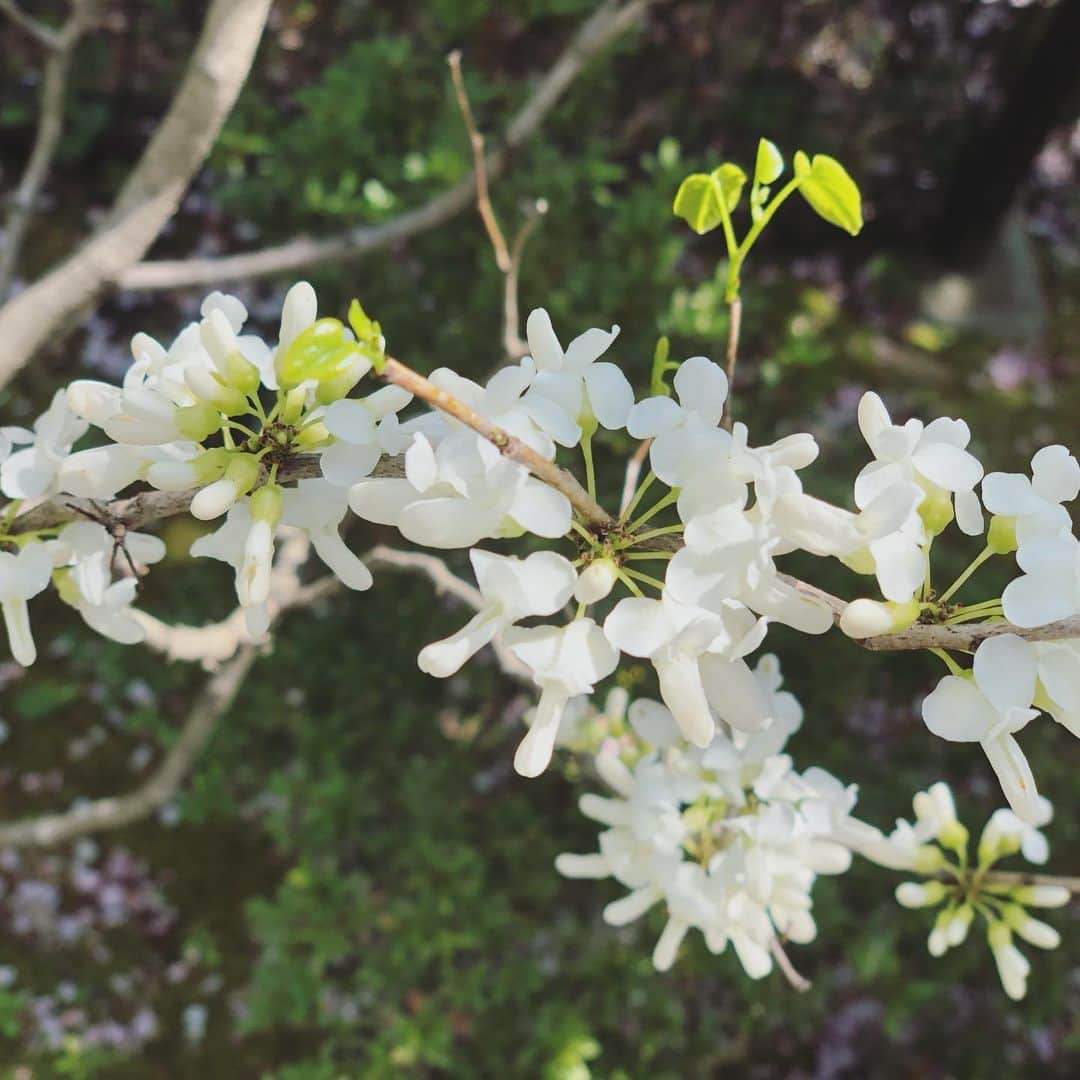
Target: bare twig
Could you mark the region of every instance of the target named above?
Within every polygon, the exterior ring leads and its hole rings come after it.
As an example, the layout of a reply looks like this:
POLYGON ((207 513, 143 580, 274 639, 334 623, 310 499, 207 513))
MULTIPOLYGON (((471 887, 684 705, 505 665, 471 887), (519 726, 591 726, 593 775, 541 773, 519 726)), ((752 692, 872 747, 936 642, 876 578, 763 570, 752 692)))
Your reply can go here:
POLYGON ((796 970, 778 937, 773 936, 769 944, 769 950, 779 969, 785 977, 791 987, 800 993, 804 993, 811 989, 812 984, 796 970))
POLYGON ((620 502, 620 516, 624 513, 632 500, 637 487, 642 467, 648 455, 652 442, 652 438, 647 438, 640 443, 635 452, 627 462, 620 502))
POLYGON ((172 799, 210 738, 220 719, 231 706, 255 660, 258 651, 251 645, 245 645, 208 680, 192 707, 177 740, 150 779, 135 791, 125 796, 100 798, 80 804, 67 811, 0 825, 0 847, 52 846, 95 832, 122 827, 144 818, 172 799))
POLYGON ((726 430, 731 431, 733 420, 734 379, 737 363, 739 342, 741 330, 742 305, 741 298, 736 294, 729 303, 729 322, 726 352, 726 370, 728 381, 728 394, 725 401, 721 423, 726 430))
POLYGON ((984 883, 1018 886, 1056 886, 1063 887, 1075 894, 1080 894, 1080 876, 1067 876, 1037 873, 1001 871, 990 870, 982 875, 981 879, 984 883))
POLYGON ((0 0, 0 11, 8 16, 12 21, 44 48, 48 50, 54 50, 59 48, 59 33, 44 23, 24 12, 16 0, 0 0))
MULTIPOLYGON (((119 274, 117 283, 124 289, 163 289, 202 285, 217 286, 224 282, 292 272, 311 266, 352 259, 434 228, 466 209, 476 196, 476 177, 474 171, 450 189, 421 206, 376 226, 361 226, 345 234, 324 238, 302 237, 253 252, 215 258, 150 261, 132 266, 119 274)), ((622 4, 607 0, 582 26, 505 130, 501 147, 488 153, 485 159, 487 177, 494 178, 506 167, 509 153, 527 141, 591 59, 624 33, 640 23, 647 10, 659 0, 630 0, 622 4)))
POLYGON ((0 298, 6 294, 16 269, 25 234, 55 154, 62 130, 67 80, 76 44, 90 24, 93 7, 93 0, 72 0, 71 14, 59 32, 49 31, 51 41, 44 69, 37 130, 32 151, 18 186, 12 196, 4 234, 4 244, 0 254, 0 298))
POLYGON ((497 267, 504 275, 509 273, 511 266, 510 254, 491 202, 487 173, 484 138, 476 126, 461 70, 461 50, 454 50, 447 57, 458 106, 469 137, 473 156, 473 166, 475 181, 477 207, 493 249, 497 267))
POLYGON ((509 271, 504 275, 503 334, 504 351, 510 359, 515 360, 529 353, 529 344, 520 335, 519 281, 524 249, 530 237, 549 207, 546 199, 538 198, 530 207, 522 224, 515 235, 511 248, 509 271))
POLYGON ((268 15, 271 0, 213 0, 182 82, 167 113, 98 229, 74 254, 0 308, 0 385, 5 385, 42 344, 54 337, 58 329, 143 255, 175 211, 196 170, 201 166, 245 79, 268 15))

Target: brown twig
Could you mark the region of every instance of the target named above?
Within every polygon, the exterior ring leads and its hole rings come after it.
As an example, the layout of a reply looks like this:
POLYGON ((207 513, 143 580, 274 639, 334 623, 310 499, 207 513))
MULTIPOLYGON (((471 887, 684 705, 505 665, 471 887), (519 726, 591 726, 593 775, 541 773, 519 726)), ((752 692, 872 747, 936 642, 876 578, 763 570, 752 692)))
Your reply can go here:
POLYGON ((1080 876, 1057 875, 1036 873, 1001 871, 990 870, 983 874, 981 880, 987 883, 1020 886, 1058 886, 1063 887, 1075 894, 1080 893, 1080 876))
POLYGON ((43 344, 54 339, 58 331, 144 255, 174 213, 195 172, 201 167, 245 80, 268 16, 272 0, 211 0, 200 36, 170 107, 98 228, 77 250, 0 308, 0 385, 5 385, 43 344))
POLYGON ((59 48, 59 32, 24 12, 16 0, 0 0, 0 11, 8 16, 12 22, 18 26, 44 48, 48 50, 55 50, 59 48))
POLYGON ((778 937, 773 936, 769 944, 769 950, 779 969, 785 977, 791 987, 800 993, 804 993, 811 989, 812 983, 798 972, 791 961, 778 937))
POLYGON ((497 267, 504 275, 509 273, 511 268, 511 256, 491 202, 487 172, 484 137, 477 128, 465 86, 461 66, 461 51, 454 49, 447 57, 458 106, 470 140, 473 158, 477 207, 492 247, 497 267))
POLYGON ((519 334, 520 318, 518 290, 521 264, 525 246, 539 219, 549 208, 545 199, 537 199, 515 236, 512 247, 508 246, 491 201, 484 137, 477 127, 463 79, 460 50, 455 50, 447 56, 458 106, 472 147, 477 207, 491 245, 496 265, 503 277, 503 341, 505 354, 511 359, 517 359, 528 353, 528 345, 519 334))
MULTIPOLYGON (((3 248, 0 252, 0 298, 7 293, 16 269, 24 238, 41 190, 53 161, 62 131, 67 80, 76 44, 90 24, 93 10, 93 0, 72 0, 71 14, 59 31, 46 30, 50 38, 46 44, 49 54, 45 62, 36 135, 31 153, 20 181, 12 197, 6 224, 3 248)), ((1 5, 16 21, 20 17, 27 19, 16 6, 1 5)))
MULTIPOLYGON (((415 236, 449 220, 472 204, 476 193, 476 176, 471 172, 456 185, 426 203, 379 225, 358 227, 348 232, 324 238, 302 237, 256 251, 220 257, 146 261, 131 267, 118 276, 119 287, 133 289, 168 289, 199 285, 219 287, 222 283, 296 271, 312 266, 352 259, 415 236)), ((629 0, 621 5, 607 0, 581 26, 553 66, 541 78, 530 96, 508 124, 499 147, 486 154, 485 164, 489 180, 501 173, 508 163, 508 152, 518 148, 536 132, 545 118, 591 60, 625 32, 640 24, 647 10, 661 0, 629 0)))
POLYGON ((649 452, 652 441, 650 437, 641 442, 627 463, 620 501, 620 515, 624 514, 632 499, 637 488, 641 470, 649 452))
POLYGON ((741 330, 742 304, 741 297, 737 293, 729 303, 729 322, 726 352, 726 370, 728 381, 728 394, 725 401, 721 423, 725 430, 731 431, 733 420, 734 379, 737 363, 739 342, 741 330))

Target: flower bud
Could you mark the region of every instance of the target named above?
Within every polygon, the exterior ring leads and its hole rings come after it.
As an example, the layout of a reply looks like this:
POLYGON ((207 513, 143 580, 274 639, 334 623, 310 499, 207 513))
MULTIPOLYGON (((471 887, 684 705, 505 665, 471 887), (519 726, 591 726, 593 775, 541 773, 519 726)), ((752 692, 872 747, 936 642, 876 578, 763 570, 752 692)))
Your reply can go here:
POLYGON ((299 333, 286 349, 280 350, 275 360, 275 372, 282 387, 294 387, 309 379, 319 383, 355 374, 354 382, 371 369, 371 360, 366 357, 340 321, 332 318, 322 318, 299 333))
POLYGON ((929 881, 924 883, 910 882, 902 883, 896 887, 895 894, 898 903, 903 907, 913 909, 934 906, 940 903, 945 899, 946 891, 944 883, 936 881, 929 881))
POLYGON ((222 478, 201 489, 192 500, 191 511, 193 516, 202 520, 211 520, 226 512, 240 497, 253 487, 258 478, 259 462, 254 456, 243 454, 233 454, 222 478))
POLYGON ((956 947, 962 944, 966 938, 974 917, 974 909, 968 904, 963 904, 950 914, 945 930, 948 943, 950 947, 956 947))
POLYGON ((1022 843, 1021 825, 1011 812, 999 810, 992 814, 981 834, 977 851, 978 865, 985 867, 1001 859, 1020 851, 1022 843))
POLYGON ((600 601, 609 595, 618 577, 618 570, 613 560, 606 558, 595 559, 581 572, 575 585, 574 596, 581 603, 590 604, 600 601))
POLYGON ((1006 925, 1027 942, 1041 949, 1056 949, 1060 944, 1061 938, 1057 930, 1048 924, 1032 917, 1018 904, 1010 904, 1004 908, 1002 913, 1006 925))
POLYGON ((213 406, 216 410, 227 415, 238 415, 252 411, 250 405, 244 394, 223 382, 221 376, 205 367, 190 366, 184 373, 185 384, 200 402, 213 406))
POLYGON ((919 873, 926 874, 935 873, 947 866, 948 862, 943 852, 937 846, 930 844, 924 844, 915 851, 912 858, 912 869, 919 873))
POLYGON ((190 406, 178 408, 175 414, 175 427, 182 436, 196 443, 200 443, 221 428, 221 418, 219 410, 207 403, 198 403, 190 406))
POLYGON ((224 448, 218 447, 206 451, 189 461, 165 461, 152 463, 147 471, 146 479, 154 487, 160 490, 172 491, 210 484, 222 476, 229 462, 230 452, 224 448))
POLYGON ((1030 970, 1030 964, 1019 950, 1013 945, 1011 932, 1004 923, 998 922, 991 925, 988 934, 988 942, 993 953, 1003 987, 1007 995, 1014 1000, 1020 1000, 1025 996, 1027 976, 1030 970))
POLYGON ((281 518, 283 502, 282 490, 279 485, 267 483, 252 493, 249 503, 249 512, 253 521, 261 521, 267 523, 275 529, 281 518))
POLYGON ((1016 534, 1016 518, 994 514, 991 520, 987 535, 987 545, 995 554, 1002 555, 1016 551, 1018 546, 1016 534))
POLYGON ((1069 903, 1071 896, 1070 890, 1064 886, 1054 885, 1034 885, 1018 888, 1013 894, 1019 903, 1029 906, 1044 908, 1051 908, 1064 906, 1069 903))
POLYGON ((280 417, 283 424, 292 425, 297 423, 305 410, 307 403, 307 389, 302 386, 298 386, 288 391, 282 403, 280 417))
POLYGON ((899 631, 913 624, 921 613, 921 604, 914 600, 904 603, 882 602, 861 598, 853 601, 846 606, 841 616, 840 627, 850 638, 861 639, 899 631))
POLYGON ((326 425, 320 422, 315 422, 307 425, 295 435, 292 441, 294 446, 301 451, 311 450, 328 444, 331 439, 331 435, 326 425))
POLYGON ((262 381, 258 367, 243 355, 239 349, 234 349, 227 354, 222 365, 222 376, 226 384, 245 396, 256 394, 262 381))

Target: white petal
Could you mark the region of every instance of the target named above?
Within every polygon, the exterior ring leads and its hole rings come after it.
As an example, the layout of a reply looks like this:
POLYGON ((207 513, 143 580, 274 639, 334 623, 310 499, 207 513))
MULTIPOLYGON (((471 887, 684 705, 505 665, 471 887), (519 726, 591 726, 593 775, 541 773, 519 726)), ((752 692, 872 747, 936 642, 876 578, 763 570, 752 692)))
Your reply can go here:
POLYGON ((970 491, 983 476, 983 468, 976 458, 967 451, 945 442, 928 442, 924 439, 912 456, 913 465, 922 475, 938 486, 949 491, 970 491))
POLYGON ((858 410, 858 424, 861 432, 868 445, 872 447, 878 436, 892 425, 891 417, 880 396, 874 392, 869 391, 864 394, 859 403, 858 410))
POLYGON ((938 737, 955 742, 981 741, 997 723, 998 715, 983 695, 969 679, 950 675, 942 678, 937 687, 923 700, 922 715, 927 728, 938 737))
POLYGON ((425 646, 419 653, 418 665, 422 671, 435 677, 445 678, 457 672, 471 657, 492 640, 502 625, 498 617, 498 609, 489 608, 478 613, 463 627, 449 637, 425 646))
POLYGON ((1030 643, 1013 634, 1003 634, 983 641, 977 649, 973 663, 976 685, 998 712, 1004 713, 1011 708, 1027 709, 1031 704, 1034 696, 1037 673, 1036 649, 1030 643))
POLYGON ((673 379, 673 385, 682 406, 701 415, 705 422, 715 426, 720 423, 729 389, 727 375, 721 367, 704 356, 696 356, 688 359, 680 365, 673 379))
POLYGON ((572 510, 571 504, 565 495, 533 477, 528 477, 516 492, 508 510, 509 515, 523 528, 539 536, 555 539, 564 536, 570 529, 572 510))
POLYGON ((720 717, 732 727, 744 731, 755 731, 764 727, 770 718, 770 701, 744 660, 727 661, 718 656, 710 655, 701 658, 699 663, 706 695, 710 704, 720 717))
POLYGON ((348 502, 353 513, 365 520, 378 524, 397 525, 405 508, 417 500, 418 496, 416 490, 407 480, 392 478, 378 478, 360 481, 349 490, 348 502))
POLYGON ((1058 445, 1041 448, 1032 458, 1033 488, 1043 498, 1055 503, 1071 502, 1077 498, 1080 493, 1080 464, 1065 446, 1058 445))
POLYGON ((670 642, 676 633, 676 629, 664 606, 657 600, 642 598, 625 598, 618 603, 608 616, 604 624, 604 632, 611 643, 617 648, 633 656, 645 658, 651 656, 670 642))
POLYGON ((1002 594, 1003 607, 1006 618, 1016 626, 1027 628, 1042 626, 1060 619, 1068 618, 1076 613, 1076 601, 1059 577, 1051 574, 1028 574, 1020 577, 1009 583, 1002 594))
POLYGON ((621 370, 614 364, 603 362, 592 365, 585 370, 584 379, 592 411, 600 425, 609 430, 618 430, 626 425, 629 413, 634 404, 634 395, 631 385, 621 370))
POLYGON ((543 773, 550 762, 559 725, 567 700, 565 696, 555 689, 545 688, 539 701, 531 727, 517 748, 514 759, 514 769, 520 775, 531 779, 543 773))
POLYGON ((700 747, 708 746, 715 733, 715 725, 704 690, 697 658, 680 656, 670 660, 654 661, 658 676, 661 695, 676 721, 684 737, 693 744, 700 747))
POLYGON ((639 698, 630 705, 627 716, 630 724, 638 736, 653 747, 660 748, 675 744, 679 737, 679 729, 669 709, 652 699, 639 698))
POLYGON ((871 542, 870 550, 875 562, 876 575, 883 594, 887 599, 901 603, 909 601, 923 582, 925 571, 925 561, 923 551, 915 541, 900 532, 871 542))
POLYGON ((1032 823, 1039 817, 1039 798, 1033 775, 1026 757, 1016 741, 1011 735, 1003 735, 984 741, 983 747, 988 759, 998 778, 1004 793, 1013 811, 1023 822, 1032 823))
POLYGON ((348 588, 360 591, 370 588, 373 583, 372 575, 365 564, 346 544, 335 528, 310 533, 316 554, 332 573, 348 588))
POLYGON ((984 504, 991 513, 1007 516, 1015 516, 1036 513, 1042 508, 1042 500, 1036 495, 1028 478, 1024 475, 995 472, 984 476, 981 489, 984 504))
POLYGON ((672 398, 664 396, 657 396, 644 399, 633 406, 628 415, 626 427, 629 433, 639 439, 653 437, 676 426, 682 419, 683 411, 672 398))
POLYGON ((526 324, 526 335, 532 357, 538 370, 560 370, 563 364, 564 353, 552 326, 547 310, 540 308, 530 312, 526 324))
POLYGON ((689 929, 689 923, 671 916, 667 921, 654 949, 652 956, 652 962, 656 970, 662 972, 667 971, 673 966, 679 948, 689 929))
POLYGON ((350 443, 365 443, 374 442, 376 435, 376 415, 365 403, 354 399, 343 399, 331 403, 327 408, 323 417, 323 422, 331 434, 350 443))
POLYGON ((962 532, 970 536, 978 536, 982 534, 984 529, 984 521, 981 504, 978 495, 973 491, 957 491, 954 498, 956 523, 962 532))
POLYGON ((604 354, 618 336, 620 328, 616 325, 609 332, 598 328, 592 328, 583 332, 571 341, 566 350, 565 357, 565 366, 573 370, 581 371, 604 354))

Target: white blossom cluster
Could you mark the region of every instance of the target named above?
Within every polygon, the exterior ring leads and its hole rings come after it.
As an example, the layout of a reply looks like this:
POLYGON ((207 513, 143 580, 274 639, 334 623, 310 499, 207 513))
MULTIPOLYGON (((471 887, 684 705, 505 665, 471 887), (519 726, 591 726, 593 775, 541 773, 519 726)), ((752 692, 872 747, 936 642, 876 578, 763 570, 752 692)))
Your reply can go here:
POLYGON ((857 792, 817 766, 798 773, 783 747, 802 723, 803 712, 795 697, 783 689, 778 660, 769 653, 760 659, 751 675, 767 703, 768 724, 751 735, 723 725, 703 749, 685 741, 671 712, 657 701, 640 698, 628 706, 625 694, 606 718, 618 734, 605 739, 594 759, 597 773, 614 794, 610 798, 587 793, 580 800, 581 813, 603 825, 597 854, 561 854, 555 862, 560 873, 572 878, 613 878, 629 892, 604 908, 604 920, 615 927, 627 924, 660 903, 667 919, 652 956, 657 970, 669 970, 689 929, 699 930, 712 953, 724 952, 729 941, 749 977, 760 978, 772 971, 776 945, 781 939, 803 944, 816 938, 811 892, 817 874, 843 874, 852 861, 845 837, 869 829, 850 817, 857 792), (629 726, 619 723, 618 706, 625 710, 629 726))
MULTIPOLYGON (((864 394, 857 419, 873 458, 854 478, 853 509, 832 505, 804 491, 802 473, 819 455, 814 437, 802 432, 753 447, 745 423, 723 424, 729 384, 724 370, 702 355, 653 367, 652 394, 638 401, 623 369, 606 358, 619 330, 587 329, 564 348, 542 308, 527 317, 528 355, 479 384, 443 367, 421 381, 429 406, 405 415, 413 393, 393 383, 356 394, 366 376, 386 373, 385 341, 355 301, 348 322, 318 316, 315 291, 303 281, 288 290, 275 342, 244 332, 247 313, 238 299, 215 292, 169 346, 138 333, 122 386, 81 379, 59 393, 32 429, 0 428, 0 489, 11 501, 0 513, 0 597, 12 655, 25 665, 36 658, 27 602, 52 584, 95 630, 120 642, 141 641, 143 626, 131 609, 144 568, 165 555, 159 539, 122 529, 99 501, 81 507, 83 520, 24 528, 20 516, 47 499, 110 500, 140 484, 187 499, 194 517, 221 524, 191 545, 192 556, 219 559, 234 568, 237 598, 253 636, 269 626, 275 544, 281 528, 302 531, 324 563, 352 590, 371 587, 372 575, 340 535, 346 515, 395 528, 419 546, 469 550, 482 607, 461 630, 419 652, 419 667, 436 677, 449 677, 484 646, 496 641, 524 665, 539 690, 539 703, 513 761, 519 774, 535 777, 547 768, 570 704, 616 672, 622 654, 651 662, 662 702, 636 701, 630 720, 649 747, 598 755, 597 767, 618 798, 585 800, 585 811, 608 826, 600 855, 560 861, 564 872, 613 875, 632 892, 608 909, 609 921, 627 921, 662 899, 670 916, 655 957, 666 968, 688 928, 697 927, 715 951, 730 939, 752 976, 768 971, 775 935, 802 942, 814 935, 808 894, 816 873, 842 871, 860 830, 849 815, 855 794, 820 769, 796 773, 781 747, 799 720, 771 659, 747 664, 774 622, 814 636, 833 626, 835 602, 784 575, 777 561, 797 550, 835 559, 870 581, 843 609, 839 625, 852 637, 1006 620, 1021 631, 1080 615, 1080 547, 1066 505, 1080 493, 1080 465, 1063 445, 1037 452, 1029 476, 983 472, 962 419, 895 422, 876 393, 864 394), (597 506, 593 440, 600 428, 648 441, 648 472, 617 511, 588 514, 581 497, 597 506), (931 545, 953 522, 966 537, 985 536, 985 547, 953 583, 942 590, 932 580, 931 545), (986 560, 1015 553, 1019 573, 1000 595, 965 604, 953 599, 986 560), (581 455, 585 482, 545 482, 506 448, 512 442, 546 465, 572 449, 581 455), (533 551, 523 557, 477 546, 529 534, 533 551), (75 449, 92 427, 97 445, 75 449), (485 437, 469 415, 498 431, 485 437)), ((980 743, 1017 818, 1036 824, 1043 804, 1015 734, 1043 711, 1080 736, 1080 639, 1033 642, 1006 631, 983 639, 967 669, 947 650, 935 650, 949 671, 922 706, 927 727, 942 738, 980 743)))
POLYGON ((1039 798, 1034 824, 1023 821, 1008 809, 995 810, 981 832, 974 861, 969 858, 969 832, 957 817, 952 791, 941 781, 913 798, 915 821, 898 820, 891 835, 870 837, 864 832, 854 846, 862 855, 884 866, 925 875, 927 880, 902 882, 896 889, 896 900, 906 908, 940 908, 927 941, 929 952, 935 958, 964 943, 977 914, 982 919, 1003 987, 1014 1001, 1025 997, 1031 964, 1014 943, 1014 937, 1040 949, 1052 950, 1060 944, 1060 934, 1053 927, 1030 914, 1028 908, 1058 908, 1070 902, 1070 890, 1059 884, 1046 884, 1012 872, 996 876, 989 872, 1002 859, 1020 853, 1029 863, 1044 864, 1049 856, 1049 843, 1040 829, 1053 818, 1050 802, 1039 798))

